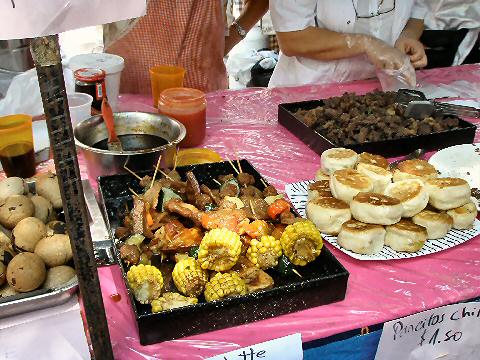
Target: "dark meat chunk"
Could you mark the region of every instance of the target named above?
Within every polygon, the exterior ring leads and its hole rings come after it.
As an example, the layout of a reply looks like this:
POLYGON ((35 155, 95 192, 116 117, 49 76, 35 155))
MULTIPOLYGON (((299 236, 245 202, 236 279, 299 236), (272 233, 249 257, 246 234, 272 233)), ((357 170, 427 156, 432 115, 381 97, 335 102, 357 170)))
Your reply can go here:
POLYGON ((237 176, 237 180, 240 186, 251 185, 255 184, 255 178, 251 175, 247 173, 242 172, 237 176))
POLYGON ((235 184, 229 183, 222 185, 222 187, 220 191, 220 195, 222 198, 226 196, 230 196, 233 197, 237 196, 238 192, 238 188, 235 184))
POLYGON ((122 240, 130 235, 131 233, 130 229, 126 227, 117 227, 115 231, 115 235, 116 239, 121 240, 122 240))
POLYGON ((134 245, 125 244, 121 246, 119 250, 121 259, 128 265, 134 265, 138 264, 140 257, 140 253, 139 248, 135 245, 134 245))
POLYGON ((265 197, 278 195, 278 193, 274 186, 268 185, 263 191, 263 196, 265 197))
POLYGON ((259 189, 251 185, 240 189, 240 195, 243 196, 250 196, 259 198, 263 198, 263 194, 262 193, 259 189))
POLYGON ((295 215, 289 211, 285 211, 280 214, 280 222, 283 224, 289 225, 295 223, 295 215))
POLYGON ((198 210, 195 206, 185 203, 178 199, 172 199, 165 204, 165 209, 171 212, 192 220, 197 226, 201 226, 201 220, 202 212, 198 210))
POLYGON ((214 203, 218 205, 220 203, 221 199, 219 195, 219 191, 217 190, 212 190, 207 186, 203 184, 200 187, 201 191, 205 194, 206 194, 211 198, 214 203))
POLYGON ((195 203, 198 208, 204 210, 206 209, 206 207, 214 202, 210 196, 206 194, 202 193, 201 193, 195 196, 195 203))
POLYGON ((219 204, 219 209, 237 209, 237 204, 231 201, 226 199, 222 199, 219 204))
POLYGON ((246 211, 249 218, 257 220, 266 220, 270 219, 268 215, 268 206, 269 206, 263 198, 249 198, 247 203, 243 202, 245 203, 245 211, 246 211))

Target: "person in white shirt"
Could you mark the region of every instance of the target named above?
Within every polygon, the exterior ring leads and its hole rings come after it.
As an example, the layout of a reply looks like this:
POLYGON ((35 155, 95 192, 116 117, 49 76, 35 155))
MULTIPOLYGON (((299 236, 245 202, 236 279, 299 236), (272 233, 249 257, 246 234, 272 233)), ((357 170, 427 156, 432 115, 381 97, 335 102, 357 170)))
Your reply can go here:
POLYGON ((425 7, 417 0, 270 0, 270 9, 273 25, 277 33, 281 54, 277 65, 268 86, 289 86, 324 83, 343 82, 374 77, 376 68, 385 69, 402 69, 411 64, 414 68, 424 67, 427 62, 423 46, 418 40, 423 30, 423 19, 425 15, 425 7))

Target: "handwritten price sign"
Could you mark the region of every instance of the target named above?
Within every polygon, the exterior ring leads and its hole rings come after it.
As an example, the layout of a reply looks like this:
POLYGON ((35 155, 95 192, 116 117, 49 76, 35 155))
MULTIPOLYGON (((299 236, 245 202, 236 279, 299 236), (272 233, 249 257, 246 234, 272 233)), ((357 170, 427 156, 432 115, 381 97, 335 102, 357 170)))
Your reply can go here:
POLYGON ((477 358, 480 345, 480 302, 455 304, 423 312, 396 320, 385 323, 375 360, 438 359, 447 360, 451 359, 460 360, 468 360, 477 358))
POLYGON ((143 16, 146 10, 146 0, 28 0, 0 0, 0 40, 36 37, 60 33, 65 31, 83 27, 102 24, 143 16))

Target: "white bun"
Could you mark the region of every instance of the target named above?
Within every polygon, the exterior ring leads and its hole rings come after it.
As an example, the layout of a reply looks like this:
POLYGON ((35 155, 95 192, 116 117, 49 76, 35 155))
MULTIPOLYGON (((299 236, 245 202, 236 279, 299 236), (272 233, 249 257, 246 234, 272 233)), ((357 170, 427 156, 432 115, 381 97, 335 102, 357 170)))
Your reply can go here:
POLYGON ((435 167, 428 163, 427 161, 418 159, 412 160, 407 160, 400 162, 394 172, 393 177, 393 181, 395 182, 408 179, 417 179, 424 180, 438 177, 438 173, 435 168, 435 167))
POLYGON ((350 209, 347 203, 332 197, 323 197, 307 202, 306 211, 307 218, 313 222, 320 232, 333 235, 338 234, 343 223, 351 219, 350 209))
POLYGON ((386 233, 384 227, 380 225, 367 224, 354 220, 350 220, 343 224, 337 238, 337 244, 346 249, 361 254, 374 254, 379 252, 383 249, 385 236, 386 233))
POLYGON ((407 219, 402 219, 400 222, 386 227, 385 245, 396 251, 407 252, 415 252, 420 250, 423 246, 427 238, 427 231, 424 227, 415 224, 411 221, 407 219))
POLYGON ((358 155, 356 152, 350 149, 342 148, 333 148, 325 151, 321 154, 321 167, 324 173, 331 174, 338 170, 350 168, 354 168, 357 161, 358 155))
POLYGON ((370 192, 373 188, 373 184, 370 178, 366 176, 361 174, 357 171, 352 169, 344 169, 342 170, 338 170, 331 175, 330 180, 330 189, 334 197, 349 203, 351 202, 354 196, 361 192, 370 192))
POLYGON ((460 207, 470 202, 471 192, 470 186, 465 180, 458 178, 438 178, 436 179, 428 179, 425 183, 426 189, 429 194, 429 203, 434 207, 440 210, 448 210, 460 207))
POLYGON ((355 196, 350 204, 352 215, 355 219, 362 222, 371 224, 388 225, 394 224, 400 220, 403 210, 402 206, 399 200, 385 195, 368 192, 362 192, 355 196))
POLYGON ((409 179, 391 183, 385 190, 383 194, 396 198, 401 202, 403 209, 402 217, 411 217, 423 210, 427 206, 429 199, 429 195, 423 182, 418 179, 409 179))
POLYGON ((330 176, 321 169, 323 168, 319 168, 316 173, 315 176, 315 181, 325 180, 329 180, 330 176))
POLYGON ((453 220, 453 228, 458 229, 469 229, 473 227, 473 224, 478 213, 475 204, 470 202, 460 207, 456 208, 447 211, 447 213, 453 220))
POLYGON ((412 220, 415 224, 425 227, 427 231, 427 239, 436 239, 443 238, 448 232, 452 228, 453 222, 452 217, 445 213, 439 213, 427 210, 424 210, 413 217, 412 220))
POLYGON ((313 183, 309 185, 308 192, 308 199, 309 201, 320 197, 333 197, 332 193, 331 193, 329 184, 329 180, 321 180, 313 183))
POLYGON ((385 169, 388 169, 389 165, 389 163, 387 159, 379 155, 377 155, 365 152, 362 152, 359 156, 357 162, 358 163, 363 163, 378 166, 385 169))
POLYGON ((392 176, 393 176, 391 172, 381 167, 374 165, 363 163, 358 163, 356 170, 360 173, 367 176, 372 180, 373 184, 373 192, 378 193, 383 193, 385 189, 392 181, 392 176))

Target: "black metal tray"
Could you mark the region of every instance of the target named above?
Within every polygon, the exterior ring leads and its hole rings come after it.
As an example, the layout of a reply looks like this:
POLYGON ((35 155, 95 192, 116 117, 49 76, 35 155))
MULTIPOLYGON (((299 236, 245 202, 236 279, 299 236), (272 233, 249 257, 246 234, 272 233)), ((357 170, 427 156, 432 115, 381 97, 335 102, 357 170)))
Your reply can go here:
MULTIPOLYGON (((117 247, 114 246, 117 260, 121 267, 138 327, 141 345, 145 345, 239 325, 338 301, 343 300, 345 296, 349 274, 325 246, 319 257, 307 266, 298 268, 303 277, 281 277, 275 272, 268 272, 275 280, 274 288, 246 295, 208 303, 200 303, 155 314, 151 313, 150 306, 141 304, 135 301, 126 281, 126 267, 120 260, 117 247)), ((141 192, 138 180, 128 174, 99 177, 99 191, 107 218, 107 225, 113 240, 114 230, 124 216, 125 204, 132 206, 132 199, 128 187, 141 192)), ((219 163, 195 165, 176 168, 183 177, 187 171, 192 170, 199 182, 213 188, 219 187, 212 179, 218 176, 233 173, 231 166, 227 161, 219 163)), ((260 175, 248 161, 241 160, 242 169, 255 177, 257 188, 264 189, 260 175)))
POLYGON ((433 150, 466 143, 472 143, 474 139, 476 130, 476 126, 464 120, 459 119, 459 127, 456 129, 425 135, 420 135, 376 142, 368 142, 357 144, 339 144, 335 143, 313 129, 304 124, 300 119, 295 116, 295 112, 299 110, 309 110, 324 105, 323 100, 312 100, 300 102, 280 104, 278 108, 278 121, 298 138, 318 154, 332 147, 346 147, 360 153, 364 151, 389 157, 404 155, 418 149, 433 150))

